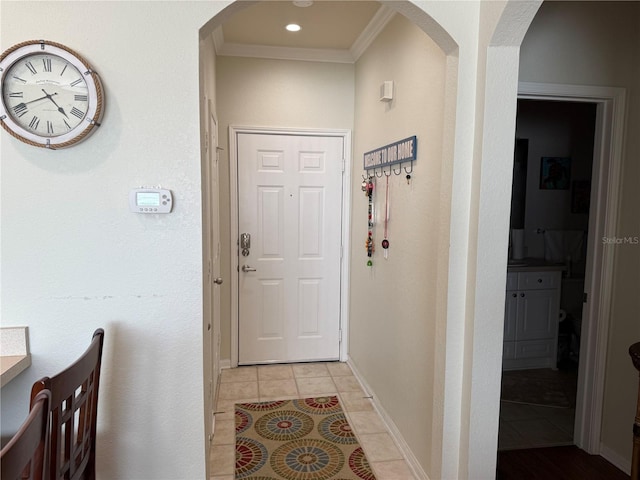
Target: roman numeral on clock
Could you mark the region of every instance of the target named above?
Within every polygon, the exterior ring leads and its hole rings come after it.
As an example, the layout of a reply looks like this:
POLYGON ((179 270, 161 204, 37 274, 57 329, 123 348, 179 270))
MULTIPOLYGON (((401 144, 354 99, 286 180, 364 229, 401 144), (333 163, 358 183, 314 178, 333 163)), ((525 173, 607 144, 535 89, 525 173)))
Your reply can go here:
POLYGON ((18 117, 22 117, 25 113, 27 113, 28 108, 26 104, 22 103, 19 104, 13 107, 14 112, 18 117))
POLYGON ((82 83, 83 80, 81 79, 82 78, 78 79, 71 83, 70 86, 74 87, 75 86, 76 86, 81 83, 82 83))
POLYGON ((52 62, 50 58, 43 58, 43 64, 45 73, 46 72, 51 72, 52 64, 52 62))
POLYGON ((37 72, 35 68, 31 62, 26 62, 25 65, 34 76, 37 72))
POLYGON ((37 129, 39 124, 39 120, 37 116, 33 116, 33 117, 30 123, 29 122, 29 127, 35 130, 36 129, 37 129))
POLYGON ((54 132, 53 125, 51 121, 47 121, 47 133, 49 134, 53 134, 54 132))
POLYGON ((10 98, 23 98, 23 92, 10 92, 9 95, 10 98))
POLYGON ((74 100, 77 101, 85 102, 88 100, 88 96, 86 95, 74 95, 74 100))
POLYGON ((84 113, 80 110, 75 107, 73 107, 70 112, 73 115, 80 119, 81 119, 84 117, 84 113))

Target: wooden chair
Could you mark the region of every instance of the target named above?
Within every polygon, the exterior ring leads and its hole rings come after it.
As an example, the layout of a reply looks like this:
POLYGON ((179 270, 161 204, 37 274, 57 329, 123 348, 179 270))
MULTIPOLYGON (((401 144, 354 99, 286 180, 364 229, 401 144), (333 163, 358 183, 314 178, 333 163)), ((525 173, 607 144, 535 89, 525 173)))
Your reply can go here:
POLYGON ((0 477, 4 480, 15 480, 19 479, 40 480, 46 478, 48 459, 48 448, 49 418, 51 402, 51 391, 42 389, 36 396, 31 404, 30 413, 20 429, 0 452, 0 477))
MULTIPOLYGON (((637 407, 634 426, 633 427, 633 447, 631 473, 631 480, 640 480, 640 386, 639 384, 637 407)), ((640 373, 640 342, 632 345, 629 349, 629 353, 631 357, 634 366, 640 373)))
POLYGON ((103 329, 97 329, 94 333, 89 348, 72 365, 53 377, 45 377, 33 384, 31 395, 32 402, 41 390, 47 389, 51 391, 51 418, 49 450, 49 468, 47 480, 95 480, 97 408, 100 373, 104 334, 103 329))

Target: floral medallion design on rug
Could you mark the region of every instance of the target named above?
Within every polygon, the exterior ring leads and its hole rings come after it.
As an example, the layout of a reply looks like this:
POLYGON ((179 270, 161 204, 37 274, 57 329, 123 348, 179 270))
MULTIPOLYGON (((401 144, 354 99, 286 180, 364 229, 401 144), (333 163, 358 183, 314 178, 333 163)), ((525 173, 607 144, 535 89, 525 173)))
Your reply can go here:
POLYGON ((371 467, 351 428, 336 396, 328 396, 293 400, 235 404, 236 441, 236 457, 235 478, 257 480, 376 480, 371 467))

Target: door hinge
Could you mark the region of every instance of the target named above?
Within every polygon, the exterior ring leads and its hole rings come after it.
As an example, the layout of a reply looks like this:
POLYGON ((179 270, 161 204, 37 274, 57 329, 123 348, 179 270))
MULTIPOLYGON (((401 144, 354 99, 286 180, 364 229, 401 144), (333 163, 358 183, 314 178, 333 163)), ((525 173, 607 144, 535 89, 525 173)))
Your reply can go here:
POLYGON ((342 331, 340 328, 339 333, 339 343, 343 342, 342 341, 342 331))
POLYGON ((343 257, 343 254, 344 248, 342 244, 340 247, 340 258, 342 261, 343 257))
POLYGON ((587 303, 588 296, 587 292, 583 292, 583 303, 587 303))
POLYGON ((342 162, 342 171, 344 174, 346 166, 346 161, 343 157, 342 162))

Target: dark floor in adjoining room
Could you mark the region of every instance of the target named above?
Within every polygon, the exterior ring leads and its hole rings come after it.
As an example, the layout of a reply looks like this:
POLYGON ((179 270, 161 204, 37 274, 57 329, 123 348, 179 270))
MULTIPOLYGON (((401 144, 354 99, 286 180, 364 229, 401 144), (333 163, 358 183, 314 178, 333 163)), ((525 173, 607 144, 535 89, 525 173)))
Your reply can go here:
POLYGON ((577 384, 577 363, 575 364, 559 364, 557 369, 535 369, 503 372, 498 445, 498 450, 526 449, 574 445, 575 408, 577 384))
POLYGON ((498 452, 497 471, 496 480, 629 480, 630 477, 602 457, 595 455, 590 455, 575 446, 514 450, 498 452))

